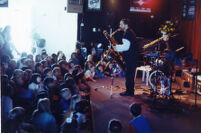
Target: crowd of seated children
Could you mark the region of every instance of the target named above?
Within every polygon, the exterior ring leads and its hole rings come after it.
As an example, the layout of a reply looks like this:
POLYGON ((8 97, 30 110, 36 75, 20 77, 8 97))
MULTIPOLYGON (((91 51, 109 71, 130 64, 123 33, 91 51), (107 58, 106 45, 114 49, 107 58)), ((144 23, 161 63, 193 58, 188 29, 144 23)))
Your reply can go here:
POLYGON ((76 118, 74 121, 78 125, 75 128, 76 132, 78 130, 88 131, 91 130, 90 124, 90 103, 90 87, 87 82, 84 75, 82 67, 84 67, 84 61, 80 54, 78 59, 77 57, 77 53, 73 53, 72 57, 77 59, 67 61, 64 53, 60 51, 56 54, 48 55, 46 50, 43 50, 41 54, 34 56, 30 54, 22 53, 21 57, 17 60, 11 59, 7 54, 1 55, 1 67, 0 65, 1 81, 2 85, 1 90, 2 94, 1 98, 2 118, 2 131, 9 132, 16 132, 22 130, 29 130, 33 132, 49 132, 47 133, 55 132, 53 133, 59 132, 63 130, 63 126, 61 126, 66 120, 72 116, 76 118), (78 63, 81 62, 82 66, 78 63), (23 117, 19 119, 18 117, 23 117))

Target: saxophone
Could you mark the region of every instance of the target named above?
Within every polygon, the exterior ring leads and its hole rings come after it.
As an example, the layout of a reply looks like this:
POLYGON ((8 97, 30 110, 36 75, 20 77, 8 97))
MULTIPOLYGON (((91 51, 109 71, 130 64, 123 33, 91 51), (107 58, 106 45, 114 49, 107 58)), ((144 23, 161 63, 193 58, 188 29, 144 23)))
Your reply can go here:
MULTIPOLYGON (((116 61, 120 68, 124 69, 124 64, 122 55, 118 52, 117 53, 114 49, 110 48, 106 51, 107 55, 109 55, 116 61)), ((103 33, 105 36, 109 41, 112 45, 112 46, 116 46, 118 44, 114 38, 112 36, 119 31, 119 29, 117 30, 110 35, 108 33, 105 29, 103 32, 103 33)))

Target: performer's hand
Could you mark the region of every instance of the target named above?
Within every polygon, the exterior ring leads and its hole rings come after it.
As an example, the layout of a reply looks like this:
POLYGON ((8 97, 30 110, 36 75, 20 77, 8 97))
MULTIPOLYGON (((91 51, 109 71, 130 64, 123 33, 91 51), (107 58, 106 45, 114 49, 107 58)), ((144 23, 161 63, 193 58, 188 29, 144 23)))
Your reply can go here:
POLYGON ((116 46, 112 46, 115 51, 117 51, 116 48, 116 46))

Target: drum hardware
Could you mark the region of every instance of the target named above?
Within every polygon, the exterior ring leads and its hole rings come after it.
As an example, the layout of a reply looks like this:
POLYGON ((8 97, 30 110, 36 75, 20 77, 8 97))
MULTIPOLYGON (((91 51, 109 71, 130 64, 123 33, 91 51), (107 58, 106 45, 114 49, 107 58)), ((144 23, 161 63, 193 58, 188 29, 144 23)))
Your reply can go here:
POLYGON ((182 48, 179 48, 175 51, 178 52, 184 49, 184 47, 180 47, 182 48))
POLYGON ((150 74, 149 81, 149 83, 152 89, 151 95, 157 96, 155 95, 161 95, 170 96, 171 94, 172 75, 171 72, 167 73, 166 71, 169 71, 165 68, 168 62, 167 63, 167 59, 162 52, 158 51, 157 52, 151 53, 145 53, 144 55, 151 58, 151 61, 149 62, 154 71, 150 74))
POLYGON ((165 38, 167 38, 171 35, 169 34, 166 35, 161 37, 153 41, 148 44, 144 45, 143 48, 145 49, 155 44, 165 38))

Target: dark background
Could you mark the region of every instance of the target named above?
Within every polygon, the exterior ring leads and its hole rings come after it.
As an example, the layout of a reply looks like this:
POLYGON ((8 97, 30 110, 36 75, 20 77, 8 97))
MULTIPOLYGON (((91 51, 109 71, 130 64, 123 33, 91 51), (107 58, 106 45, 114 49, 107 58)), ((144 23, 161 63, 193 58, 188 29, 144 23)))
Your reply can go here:
POLYGON ((150 5, 152 9, 152 13, 141 13, 131 12, 129 11, 130 5, 130 0, 102 0, 101 6, 101 10, 99 11, 91 11, 87 9, 87 0, 85 0, 84 3, 84 11, 83 13, 78 15, 78 40, 84 42, 90 43, 93 42, 95 43, 104 41, 104 37, 102 33, 103 30, 109 30, 109 24, 113 30, 117 29, 119 25, 119 21, 123 18, 129 18, 131 22, 131 28, 133 28, 136 33, 138 37, 155 38, 159 36, 157 33, 157 30, 160 25, 164 23, 164 21, 170 18, 170 15, 168 11, 169 7, 169 3, 168 0, 152 0, 152 5, 150 5), (100 29, 99 31, 93 32, 92 30, 93 28, 100 29), (84 22, 84 26, 82 27, 80 22, 84 22), (154 18, 153 19, 149 16, 154 16, 154 18))
POLYGON ((195 15, 193 19, 187 20, 183 19, 182 16, 183 4, 183 0, 153 0, 152 13, 131 13, 129 10, 130 4, 130 0, 102 0, 101 7, 101 11, 91 11, 87 10, 87 0, 85 0, 84 7, 84 12, 78 15, 78 40, 85 43, 87 45, 94 43, 100 42, 104 43, 106 40, 102 33, 103 30, 109 30, 108 25, 110 25, 114 30, 118 28, 119 22, 122 18, 128 17, 131 21, 131 26, 135 31, 138 37, 143 37, 143 41, 148 38, 155 39, 161 36, 157 32, 158 27, 159 29, 160 24, 163 24, 165 20, 175 19, 176 18, 180 21, 177 29, 178 35, 175 39, 174 44, 176 47, 180 47, 178 45, 185 45, 185 52, 189 54, 189 52, 193 54, 193 58, 198 60, 199 67, 201 70, 201 53, 200 55, 201 47, 201 36, 200 38, 201 30, 201 0, 196 0, 196 6, 195 15), (100 32, 93 32, 91 28, 100 28, 100 32), (80 26, 81 22, 85 23, 83 27, 80 26), (152 20, 150 17, 152 14, 154 17, 152 20))

